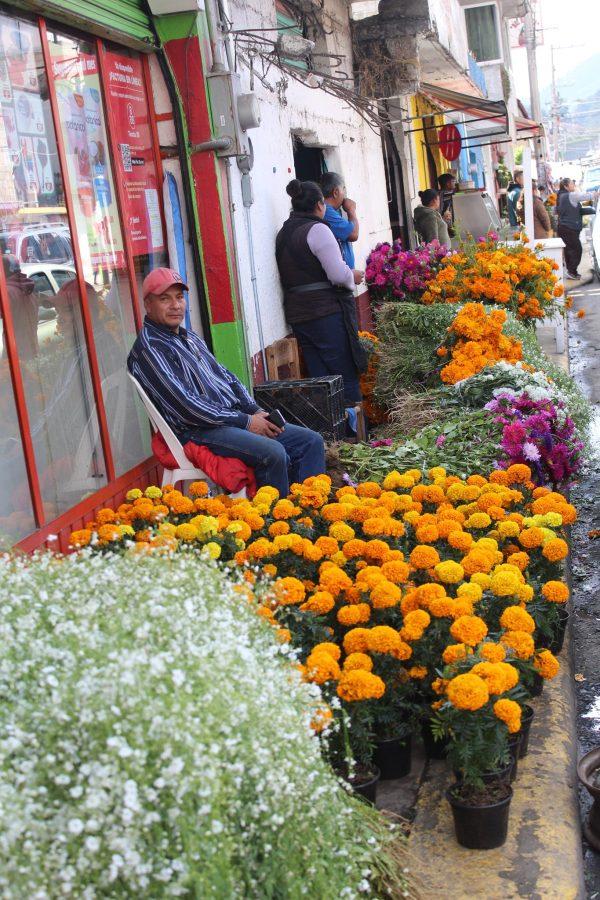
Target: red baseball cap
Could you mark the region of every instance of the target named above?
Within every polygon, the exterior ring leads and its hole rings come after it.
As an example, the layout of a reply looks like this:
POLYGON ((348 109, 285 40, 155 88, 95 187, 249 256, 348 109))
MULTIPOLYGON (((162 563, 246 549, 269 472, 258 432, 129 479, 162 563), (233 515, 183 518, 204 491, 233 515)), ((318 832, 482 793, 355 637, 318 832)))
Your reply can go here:
POLYGON ((188 286, 184 283, 179 273, 172 269, 161 267, 153 270, 147 275, 143 282, 142 289, 143 299, 150 295, 159 295, 173 285, 181 286, 185 290, 189 290, 188 286))

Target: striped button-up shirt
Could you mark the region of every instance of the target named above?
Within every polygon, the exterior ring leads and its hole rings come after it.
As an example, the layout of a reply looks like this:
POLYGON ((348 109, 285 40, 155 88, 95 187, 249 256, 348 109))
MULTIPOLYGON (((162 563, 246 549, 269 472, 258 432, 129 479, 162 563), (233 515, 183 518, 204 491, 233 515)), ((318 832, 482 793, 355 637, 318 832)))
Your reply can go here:
POLYGON ((235 375, 222 366, 209 351, 205 342, 195 333, 180 326, 177 332, 151 321, 147 317, 127 359, 128 369, 140 384, 178 437, 184 436, 190 429, 227 425, 247 429, 252 414, 260 409, 244 386, 235 375))

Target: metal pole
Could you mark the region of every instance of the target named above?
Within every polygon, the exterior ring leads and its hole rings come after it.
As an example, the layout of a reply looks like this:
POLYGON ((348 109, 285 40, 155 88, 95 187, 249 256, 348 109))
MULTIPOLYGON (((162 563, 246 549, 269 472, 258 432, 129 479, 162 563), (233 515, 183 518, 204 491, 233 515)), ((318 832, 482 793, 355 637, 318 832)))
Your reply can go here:
MULTIPOLYGON (((539 124, 542 120, 538 78, 536 50, 536 27, 533 9, 529 7, 524 20, 527 61, 528 66, 532 116, 535 122, 539 124)), ((542 172, 544 158, 546 154, 543 137, 534 141, 535 155, 539 177, 542 172)))

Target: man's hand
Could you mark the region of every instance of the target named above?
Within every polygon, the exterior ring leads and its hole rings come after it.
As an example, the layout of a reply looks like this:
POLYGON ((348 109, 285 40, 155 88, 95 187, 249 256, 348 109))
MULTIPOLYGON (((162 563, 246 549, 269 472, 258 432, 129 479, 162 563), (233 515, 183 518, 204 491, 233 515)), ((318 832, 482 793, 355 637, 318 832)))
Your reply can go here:
POLYGON ((276 438, 283 430, 268 420, 268 413, 263 410, 259 410, 250 417, 250 421, 247 430, 255 434, 271 438, 276 438))
POLYGON ((351 215, 355 215, 356 211, 356 202, 349 198, 345 198, 342 204, 342 207, 346 213, 350 216, 351 215))
POLYGON ((363 282, 364 276, 364 271, 354 269, 353 272, 354 281, 355 285, 359 285, 363 282))

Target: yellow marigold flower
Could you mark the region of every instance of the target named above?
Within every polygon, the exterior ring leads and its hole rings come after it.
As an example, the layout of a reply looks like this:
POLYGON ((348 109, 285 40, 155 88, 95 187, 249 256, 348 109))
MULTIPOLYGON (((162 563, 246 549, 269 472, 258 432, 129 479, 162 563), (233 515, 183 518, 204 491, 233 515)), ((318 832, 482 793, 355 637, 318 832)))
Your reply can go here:
POLYGON ((534 666, 537 671, 543 678, 548 680, 554 678, 558 672, 560 667, 557 659, 549 650, 545 649, 538 652, 534 660, 534 666))
POLYGON ((310 653, 328 653, 335 661, 339 661, 341 654, 341 648, 336 644, 332 642, 322 642, 315 645, 310 653))
POLYGON ((469 600, 473 603, 477 603, 482 599, 483 593, 481 586, 475 583, 470 582, 459 585, 456 591, 457 597, 461 598, 463 597, 469 600))
POLYGON ((569 591, 567 585, 562 582, 554 580, 552 580, 545 583, 542 588, 542 594, 547 601, 561 604, 566 602, 569 598, 569 591))
POLYGON ((484 512, 476 512, 469 517, 465 523, 465 528, 478 529, 484 529, 490 526, 492 521, 489 515, 484 512))
POLYGON ((515 573, 507 571, 496 571, 491 575, 490 587, 495 596, 504 597, 514 596, 517 592, 519 586, 521 582, 515 573))
POLYGON ((408 676, 412 679, 417 680, 421 680, 427 677, 428 671, 427 666, 413 666, 408 669, 408 676))
POLYGON ((337 692, 339 697, 346 702, 352 702, 371 699, 379 699, 385 692, 385 684, 383 680, 370 672, 359 669, 352 669, 343 671, 337 686, 337 692))
POLYGON ((415 569, 427 569, 432 568, 437 565, 440 561, 439 555, 436 549, 432 547, 424 545, 417 545, 412 551, 410 555, 410 562, 415 569))
POLYGON ((152 499, 152 500, 156 499, 160 499, 162 496, 162 490, 157 486, 148 486, 144 492, 146 497, 152 499))
POLYGON ((274 589, 278 602, 282 605, 295 605, 300 603, 305 599, 306 590, 302 582, 298 579, 294 577, 285 577, 277 580, 274 584, 274 589))
MULTIPOLYGON (((352 542, 355 536, 355 532, 353 528, 347 524, 342 522, 337 522, 329 527, 329 536, 340 542, 352 542)), ((361 540, 360 544, 365 544, 361 540)))
POLYGON ((457 644, 452 644, 447 646, 442 655, 443 662, 448 665, 451 665, 458 661, 466 658, 468 654, 473 652, 471 648, 461 642, 457 644))
POLYGON ((351 605, 341 606, 337 612, 337 619, 339 623, 347 627, 354 626, 368 622, 370 618, 371 610, 368 604, 364 603, 356 603, 351 605))
POLYGON ((486 642, 479 647, 478 651, 480 656, 485 660, 496 663, 504 661, 506 654, 505 649, 499 644, 492 642, 486 642))
POLYGON ((414 478, 410 475, 406 473, 402 474, 395 470, 387 474, 383 482, 383 488, 387 490, 410 489, 414 486, 415 482, 414 478))
POLYGON ((497 524, 497 530, 502 538, 513 538, 518 537, 520 530, 518 523, 511 520, 505 520, 497 524))
POLYGON ((126 499, 131 502, 142 497, 143 495, 142 491, 137 488, 129 490, 126 494, 126 499))
POLYGON ((470 583, 476 584, 481 587, 483 591, 488 590, 491 584, 491 576, 486 573, 474 573, 470 579, 470 583))
POLYGON ((382 579, 371 591, 370 598, 373 608, 378 609, 390 608, 397 605, 400 601, 402 597, 401 589, 389 581, 382 579))
POLYGON ((218 533, 218 520, 214 516, 206 515, 197 515, 190 520, 189 524, 193 525, 198 531, 201 537, 205 538, 214 535, 218 533))
POLYGON ((485 680, 490 694, 497 695, 507 692, 517 685, 519 676, 516 669, 510 664, 503 662, 495 662, 485 661, 477 664, 472 668, 471 672, 485 680))
POLYGON ((88 529, 82 529, 71 532, 69 544, 75 548, 81 548, 86 546, 90 543, 92 535, 92 531, 88 529))
POLYGON ((518 703, 512 700, 503 698, 495 702, 493 706, 493 710, 496 717, 502 721, 507 725, 509 733, 517 733, 521 727, 521 709, 518 703))
POLYGON ((337 662, 329 653, 323 652, 316 652, 313 650, 306 660, 306 676, 309 681, 319 684, 323 684, 328 681, 339 679, 341 673, 340 668, 337 662))
POLYGON ((437 576, 441 582, 449 584, 456 584, 464 579, 465 571, 461 565, 451 560, 447 560, 439 563, 435 567, 435 571, 437 576))
POLYGON ((557 512, 548 512, 543 516, 544 524, 552 528, 557 528, 563 525, 563 516, 557 512))
POLYGON ((449 681, 446 692, 449 701, 455 708, 465 710, 476 711, 485 705, 489 699, 489 692, 486 682, 477 676, 468 673, 457 676, 449 681))
POLYGON ((450 632, 457 642, 465 643, 473 647, 477 645, 487 635, 488 629, 486 624, 480 617, 476 616, 464 615, 455 620, 450 627, 450 632))
POLYGON ((556 562, 565 558, 569 553, 567 542, 559 538, 555 538, 548 541, 544 544, 542 552, 543 556, 551 562, 556 562))
POLYGON ((531 658, 534 652, 534 640, 528 632, 516 630, 518 631, 508 631, 501 637, 501 643, 506 647, 510 648, 519 659, 525 660, 531 658))
POLYGON ((347 656, 343 664, 343 668, 345 671, 358 669, 366 671, 371 671, 373 667, 373 660, 366 653, 358 652, 354 652, 347 656))
POLYGON ((529 613, 525 610, 518 606, 509 606, 503 612, 500 618, 500 626, 507 631, 523 631, 532 634, 535 630, 535 622, 529 613))

